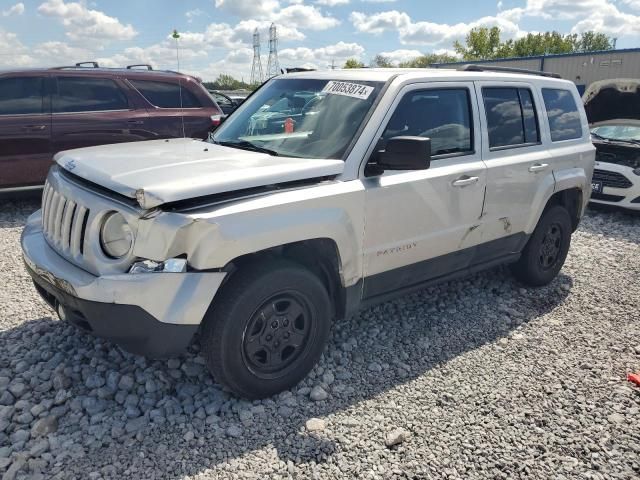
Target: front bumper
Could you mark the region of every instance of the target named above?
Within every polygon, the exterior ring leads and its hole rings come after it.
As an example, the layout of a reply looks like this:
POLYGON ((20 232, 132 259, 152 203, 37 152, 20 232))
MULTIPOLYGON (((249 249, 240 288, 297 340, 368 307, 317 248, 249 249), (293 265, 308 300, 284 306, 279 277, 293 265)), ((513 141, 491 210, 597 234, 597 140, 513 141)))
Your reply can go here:
POLYGON ((640 211, 640 176, 634 174, 632 168, 626 166, 604 162, 596 162, 596 169, 623 175, 632 185, 627 188, 616 188, 605 185, 601 194, 593 193, 589 201, 594 203, 610 205, 627 209, 640 211))
POLYGON ((191 341, 225 276, 225 272, 208 272, 123 274, 95 276, 74 265, 56 253, 45 240, 41 226, 41 214, 39 210, 29 218, 21 237, 24 261, 38 291, 45 300, 55 308, 62 306, 68 320, 100 337, 112 340, 124 349, 138 354, 156 357, 163 357, 173 355, 185 349, 191 341))

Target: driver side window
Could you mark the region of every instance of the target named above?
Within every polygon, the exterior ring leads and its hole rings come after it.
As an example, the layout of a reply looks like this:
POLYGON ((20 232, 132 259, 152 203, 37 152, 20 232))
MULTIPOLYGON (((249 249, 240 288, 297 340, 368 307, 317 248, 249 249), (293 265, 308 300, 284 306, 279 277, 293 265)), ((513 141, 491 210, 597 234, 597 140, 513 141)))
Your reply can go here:
POLYGON ((389 138, 400 136, 418 136, 431 138, 432 157, 439 155, 452 154, 464 154, 473 152, 473 135, 471 123, 471 107, 469 90, 465 88, 419 90, 408 93, 402 98, 390 120, 383 134, 382 141, 384 145, 389 138))

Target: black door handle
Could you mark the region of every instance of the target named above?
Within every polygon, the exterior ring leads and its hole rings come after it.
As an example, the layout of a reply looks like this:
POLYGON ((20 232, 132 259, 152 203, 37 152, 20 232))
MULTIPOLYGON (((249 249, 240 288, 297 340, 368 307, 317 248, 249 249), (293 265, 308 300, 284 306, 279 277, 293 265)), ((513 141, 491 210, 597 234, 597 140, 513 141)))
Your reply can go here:
POLYGON ((46 129, 47 127, 47 125, 28 125, 22 127, 23 130, 36 131, 41 131, 46 129))

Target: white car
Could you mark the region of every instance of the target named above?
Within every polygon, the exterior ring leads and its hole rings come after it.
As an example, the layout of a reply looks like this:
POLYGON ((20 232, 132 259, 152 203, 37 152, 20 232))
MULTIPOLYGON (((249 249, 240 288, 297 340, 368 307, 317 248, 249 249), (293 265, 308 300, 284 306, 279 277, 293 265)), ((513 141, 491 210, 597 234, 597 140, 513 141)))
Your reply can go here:
POLYGON ((627 209, 640 211, 640 79, 615 79, 595 82, 589 86, 583 97, 586 112, 591 126, 592 140, 596 150, 596 165, 593 177, 591 202, 611 205, 627 209))
POLYGON ((235 111, 207 142, 190 139, 164 140, 81 149, 59 153, 44 188, 42 209, 31 216, 22 235, 23 258, 39 292, 63 319, 136 353, 154 356, 174 355, 187 347, 198 331, 207 364, 217 381, 243 397, 266 397, 298 383, 318 361, 329 336, 331 323, 370 305, 413 290, 508 262, 517 280, 536 287, 550 283, 560 271, 590 194, 595 151, 578 91, 572 82, 546 76, 507 72, 475 71, 380 69, 294 73, 272 78, 235 111), (260 110, 281 98, 293 98, 313 97, 313 106, 284 118, 264 119, 260 110))

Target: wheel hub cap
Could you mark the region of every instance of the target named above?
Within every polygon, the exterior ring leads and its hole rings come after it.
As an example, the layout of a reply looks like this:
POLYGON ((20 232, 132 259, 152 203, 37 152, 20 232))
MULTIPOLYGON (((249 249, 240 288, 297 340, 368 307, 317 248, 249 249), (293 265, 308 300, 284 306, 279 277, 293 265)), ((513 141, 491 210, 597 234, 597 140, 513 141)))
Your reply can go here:
POLYGON ((306 346, 310 331, 310 316, 309 311, 304 301, 294 294, 287 293, 274 296, 258 308, 245 329, 243 341, 244 356, 250 367, 258 373, 273 373, 284 369, 291 365, 300 355, 306 346))
POLYGON ((542 240, 540 248, 539 257, 540 264, 545 270, 553 267, 557 261, 561 250, 562 240, 562 231, 559 225, 555 223, 549 226, 542 240))

